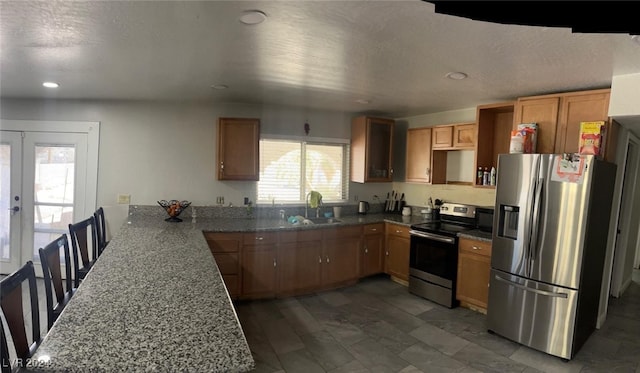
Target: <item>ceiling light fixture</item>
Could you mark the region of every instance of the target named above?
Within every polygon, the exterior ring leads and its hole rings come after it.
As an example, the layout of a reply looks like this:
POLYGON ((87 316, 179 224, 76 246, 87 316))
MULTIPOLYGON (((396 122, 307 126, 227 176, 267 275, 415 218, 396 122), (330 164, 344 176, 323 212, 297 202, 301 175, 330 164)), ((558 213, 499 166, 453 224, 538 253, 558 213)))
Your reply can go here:
POLYGON ((54 82, 44 82, 42 85, 47 88, 58 88, 59 86, 59 84, 54 82))
POLYGON ((228 86, 223 84, 214 84, 216 85, 212 85, 211 88, 218 90, 223 90, 228 88, 228 86))
POLYGON ((265 21, 267 17, 267 16, 264 12, 257 10, 248 10, 250 11, 246 11, 240 16, 239 21, 244 24, 249 25, 253 25, 261 23, 265 21))
POLYGON ((446 77, 453 80, 461 80, 467 78, 467 74, 462 72, 450 72, 446 74, 446 77))

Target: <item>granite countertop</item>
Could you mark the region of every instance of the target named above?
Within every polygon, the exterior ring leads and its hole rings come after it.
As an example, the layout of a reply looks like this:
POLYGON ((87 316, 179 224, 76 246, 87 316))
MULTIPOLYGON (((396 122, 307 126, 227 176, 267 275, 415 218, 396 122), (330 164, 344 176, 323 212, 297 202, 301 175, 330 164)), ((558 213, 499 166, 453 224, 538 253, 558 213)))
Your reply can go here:
POLYGON ((460 233, 458 233, 458 237, 473 239, 481 241, 490 242, 492 241, 492 234, 478 229, 474 229, 474 230, 465 231, 460 233))
POLYGON ((328 224, 311 224, 307 225, 299 224, 292 224, 280 219, 266 218, 262 219, 258 218, 231 218, 227 219, 223 218, 216 218, 206 219, 198 218, 194 224, 187 219, 181 224, 190 224, 196 229, 212 232, 241 232, 264 231, 298 230, 303 229, 321 229, 336 226, 343 226, 369 224, 385 222, 389 222, 408 226, 427 221, 420 216, 409 216, 407 217, 395 214, 368 214, 364 215, 355 215, 343 216, 337 219, 339 222, 328 224))
POLYGON ((111 241, 33 356, 33 360, 43 362, 27 371, 50 372, 221 372, 242 372, 254 368, 254 361, 233 306, 217 267, 198 224, 166 222, 162 219, 138 217, 124 225, 111 241))

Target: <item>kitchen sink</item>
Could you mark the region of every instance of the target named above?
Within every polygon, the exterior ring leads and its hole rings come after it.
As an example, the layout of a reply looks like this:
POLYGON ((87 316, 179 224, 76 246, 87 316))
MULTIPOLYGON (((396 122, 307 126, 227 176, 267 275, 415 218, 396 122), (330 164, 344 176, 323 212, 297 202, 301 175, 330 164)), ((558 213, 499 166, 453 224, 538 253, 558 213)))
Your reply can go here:
POLYGON ((341 220, 335 218, 315 217, 316 218, 312 217, 305 219, 302 224, 334 224, 342 222, 341 220))

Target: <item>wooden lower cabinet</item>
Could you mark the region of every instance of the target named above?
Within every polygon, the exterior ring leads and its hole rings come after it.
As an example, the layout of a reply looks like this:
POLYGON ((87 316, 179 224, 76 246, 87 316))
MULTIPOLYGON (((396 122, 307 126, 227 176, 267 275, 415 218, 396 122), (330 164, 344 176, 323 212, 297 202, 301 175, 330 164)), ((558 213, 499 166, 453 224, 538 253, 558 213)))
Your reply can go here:
POLYGON ((277 272, 277 234, 274 232, 267 232, 263 233, 245 233, 242 235, 243 239, 242 256, 242 286, 241 297, 254 299, 259 298, 267 298, 275 296, 277 288, 276 276, 277 272))
POLYGON ((364 277, 384 272, 384 244, 385 240, 383 223, 377 224, 369 224, 364 226, 364 235, 361 256, 361 277, 364 277))
POLYGON ((491 253, 491 242, 460 238, 459 243, 459 248, 457 282, 456 298, 461 302, 461 306, 474 309, 486 314, 490 275, 491 253))
POLYGON ((407 282, 409 275, 410 237, 409 232, 410 228, 406 226, 392 223, 386 223, 386 233, 385 266, 385 273, 400 280, 407 282))
POLYGON ((292 295, 311 292, 320 287, 321 283, 322 255, 322 230, 312 230, 310 231, 298 231, 282 232, 280 235, 277 257, 278 266, 277 271, 278 282, 277 291, 279 295, 292 295))
POLYGON ((322 288, 331 288, 350 283, 355 283, 360 276, 360 254, 362 226, 357 226, 337 227, 324 230, 323 250, 322 281, 322 288))
POLYGON ((240 295, 240 254, 242 242, 242 234, 238 233, 228 233, 206 232, 204 234, 205 238, 217 264, 230 297, 234 299, 240 295))

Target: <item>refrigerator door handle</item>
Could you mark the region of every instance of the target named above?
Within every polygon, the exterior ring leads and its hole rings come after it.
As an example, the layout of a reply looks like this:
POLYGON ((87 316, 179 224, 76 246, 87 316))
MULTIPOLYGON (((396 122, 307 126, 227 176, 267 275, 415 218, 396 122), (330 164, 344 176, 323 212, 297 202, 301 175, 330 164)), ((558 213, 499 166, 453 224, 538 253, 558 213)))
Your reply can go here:
POLYGON ((568 293, 563 293, 553 292, 535 289, 532 289, 523 285, 514 282, 503 278, 498 275, 495 275, 495 280, 503 282, 509 284, 509 285, 520 289, 526 291, 541 295, 552 297, 561 298, 565 299, 568 298, 568 293))
POLYGON ((544 185, 544 179, 540 178, 536 184, 536 191, 535 200, 533 208, 533 216, 531 233, 530 244, 530 263, 537 255, 537 251, 539 228, 540 222, 542 194, 544 185))

